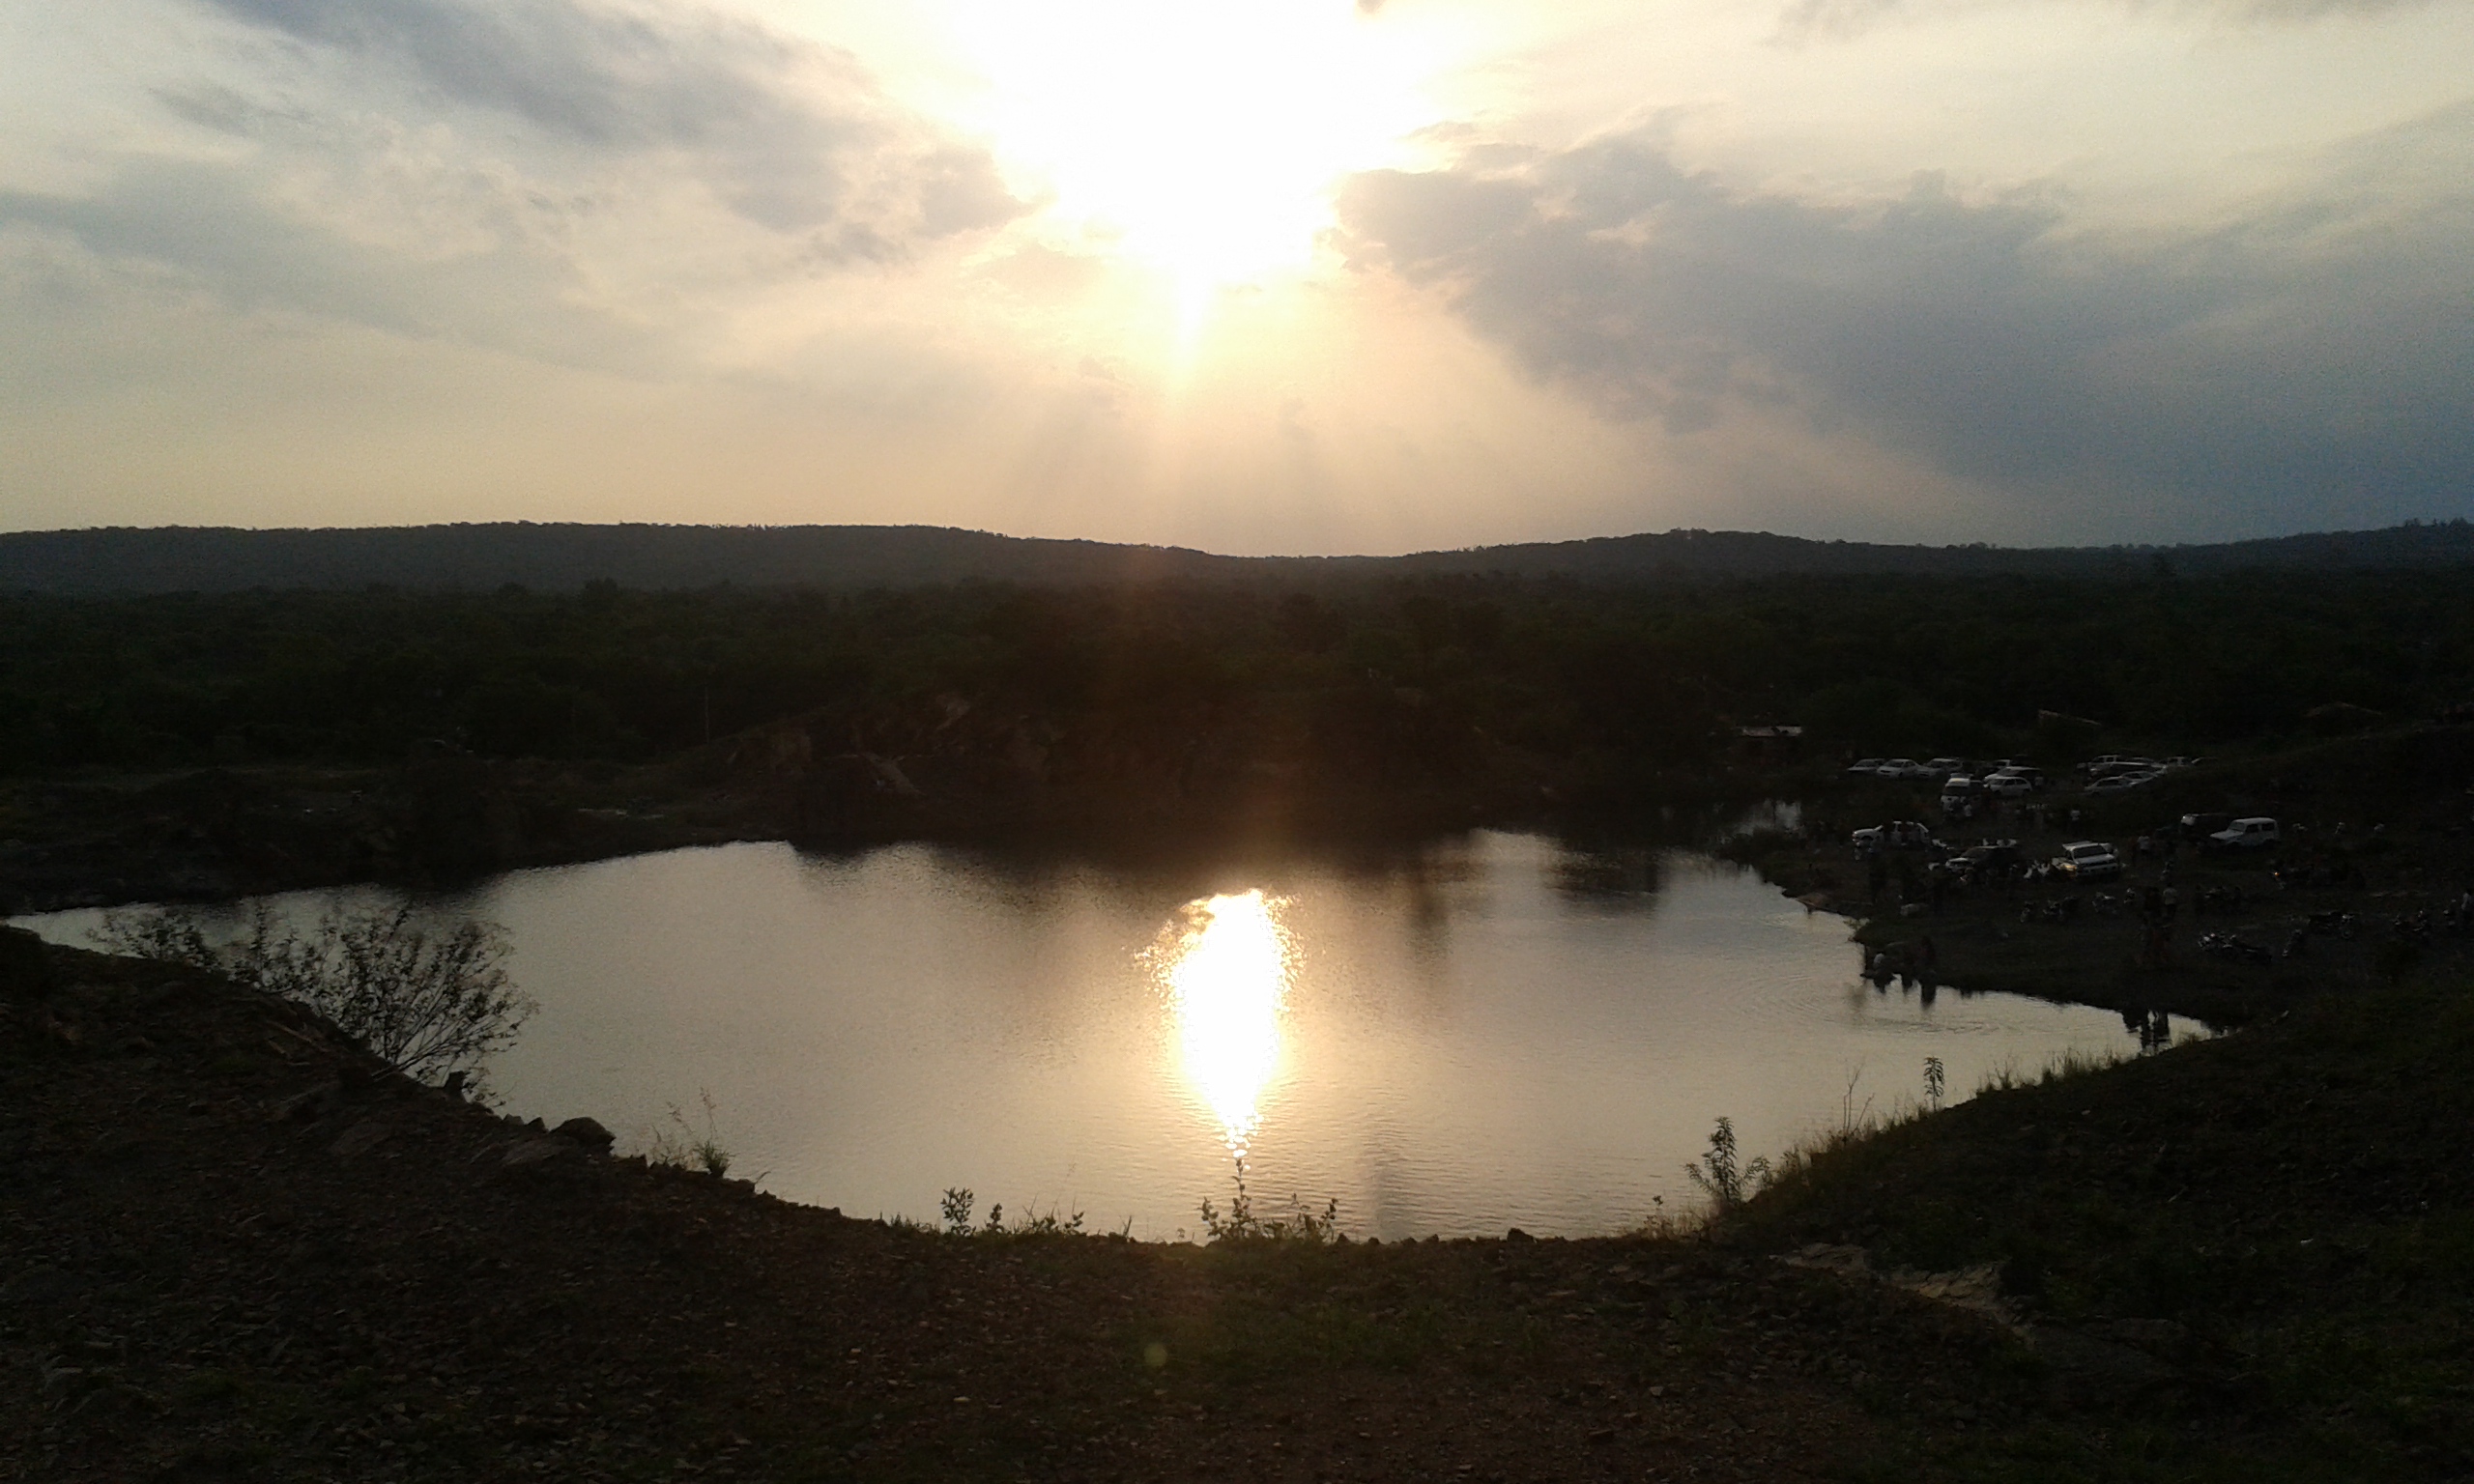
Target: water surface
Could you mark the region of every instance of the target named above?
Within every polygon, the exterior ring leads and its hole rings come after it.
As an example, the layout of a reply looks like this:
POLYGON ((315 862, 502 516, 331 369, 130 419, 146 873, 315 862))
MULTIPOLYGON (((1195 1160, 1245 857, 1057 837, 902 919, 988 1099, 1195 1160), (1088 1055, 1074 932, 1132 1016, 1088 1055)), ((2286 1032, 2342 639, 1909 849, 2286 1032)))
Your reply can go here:
MULTIPOLYGON (((432 906, 497 919, 511 931, 514 977, 542 1008, 490 1076, 507 1110, 551 1121, 589 1113, 639 1147, 684 1116, 701 1136, 709 1094, 713 1133, 768 1190, 854 1213, 934 1217, 949 1185, 1008 1209, 1085 1213, 1089 1225, 1155 1239, 1198 1234, 1198 1202, 1227 1203, 1234 1152, 1244 1152, 1257 1208, 1337 1200, 1343 1228, 1359 1235, 1605 1234, 1696 1199, 1683 1171, 1721 1114, 1734 1119, 1746 1157, 1923 1099, 1925 1058, 1940 1057, 1953 1101, 2003 1068, 2031 1071, 2063 1055, 2136 1054, 2141 1042, 2117 1013, 2009 996, 1878 991, 1862 983, 1843 921, 1807 911, 1739 870, 1684 851, 1578 852, 1539 837, 1484 832, 1382 860, 1141 870, 909 845, 829 859, 768 843, 678 851, 510 874, 432 906)), ((370 890, 275 899, 305 923, 333 901, 385 899, 370 890)), ((25 920, 54 940, 79 942, 99 913, 25 920)))

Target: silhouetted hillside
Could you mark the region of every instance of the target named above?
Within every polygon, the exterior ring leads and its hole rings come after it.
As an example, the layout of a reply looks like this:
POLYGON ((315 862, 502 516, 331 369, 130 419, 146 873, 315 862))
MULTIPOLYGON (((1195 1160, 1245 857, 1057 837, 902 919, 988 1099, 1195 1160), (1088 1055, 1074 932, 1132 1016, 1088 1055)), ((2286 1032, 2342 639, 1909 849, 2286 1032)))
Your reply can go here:
POLYGON ((1816 574, 2155 576, 2163 564, 2182 576, 2255 568, 2309 570, 2430 567, 2474 562, 2474 528, 2463 519, 2368 531, 2316 533, 2213 545, 2084 548, 1930 547, 1822 541, 1758 532, 1686 530, 1381 556, 1232 557, 1184 549, 1018 537, 933 527, 759 527, 492 524, 400 528, 253 530, 224 528, 109 528, 0 534, 0 591, 87 595, 285 588, 352 589, 379 584, 413 589, 490 590, 510 584, 552 592, 602 579, 635 589, 694 589, 727 584, 750 587, 894 588, 979 580, 1048 585, 1082 585, 1197 578, 1283 580, 1479 574, 1618 581, 1816 574))
POLYGON ((287 588, 349 589, 383 584, 413 589, 491 590, 509 584, 549 591, 571 590, 600 579, 637 589, 694 589, 725 584, 762 587, 896 588, 976 579, 1073 585, 1184 577, 1239 575, 1246 562, 1186 550, 1015 537, 932 527, 741 527, 502 523, 401 528, 255 530, 226 528, 109 528, 0 534, 0 590, 89 595, 287 588))

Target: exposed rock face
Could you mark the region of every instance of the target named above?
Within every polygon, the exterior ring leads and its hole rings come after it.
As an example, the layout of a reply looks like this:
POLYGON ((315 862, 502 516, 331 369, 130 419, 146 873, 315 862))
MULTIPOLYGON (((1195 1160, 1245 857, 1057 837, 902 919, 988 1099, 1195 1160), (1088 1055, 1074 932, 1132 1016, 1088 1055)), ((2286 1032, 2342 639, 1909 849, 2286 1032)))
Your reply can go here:
POLYGON ((530 1169, 580 1156, 583 1148, 573 1140, 555 1135, 547 1135, 520 1141, 508 1148, 501 1157, 502 1166, 510 1169, 530 1169))
POLYGON ((615 1135, 596 1121, 589 1117, 570 1118, 551 1131, 554 1136, 565 1138, 593 1153, 606 1155, 615 1143, 615 1135))

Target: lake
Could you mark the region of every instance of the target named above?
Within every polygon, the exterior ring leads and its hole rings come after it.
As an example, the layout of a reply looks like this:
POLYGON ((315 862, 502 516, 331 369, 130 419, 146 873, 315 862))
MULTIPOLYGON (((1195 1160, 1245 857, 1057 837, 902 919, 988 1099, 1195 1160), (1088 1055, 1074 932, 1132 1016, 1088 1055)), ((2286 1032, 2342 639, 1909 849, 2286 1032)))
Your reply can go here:
MULTIPOLYGON (((976 1191, 980 1211, 1083 1213, 1089 1226, 1154 1240, 1199 1236, 1198 1203, 1226 1206, 1240 1151, 1258 1213, 1337 1200, 1342 1229, 1358 1236, 1608 1234, 1698 1199, 1683 1170, 1727 1115, 1748 1160, 1855 1119, 1920 1102, 1927 1057, 1942 1059, 1952 1101, 2002 1068, 2029 1073, 2063 1056, 2137 1055, 2142 1039, 2114 1013, 2017 997, 1873 989, 1840 918, 1810 913, 1744 870, 1683 849, 1584 851, 1534 835, 1482 832, 1387 855, 1140 868, 912 844, 827 858, 772 842, 692 849, 509 874, 426 905, 503 923, 514 944, 511 974, 541 1008, 489 1075, 504 1110, 550 1121, 590 1114, 636 1148, 662 1132, 711 1133, 766 1190, 851 1213, 935 1219, 947 1186, 976 1191)), ((273 899, 304 923, 331 904, 394 899, 364 888, 273 899)), ((99 912, 19 919, 56 942, 84 943, 99 912)))

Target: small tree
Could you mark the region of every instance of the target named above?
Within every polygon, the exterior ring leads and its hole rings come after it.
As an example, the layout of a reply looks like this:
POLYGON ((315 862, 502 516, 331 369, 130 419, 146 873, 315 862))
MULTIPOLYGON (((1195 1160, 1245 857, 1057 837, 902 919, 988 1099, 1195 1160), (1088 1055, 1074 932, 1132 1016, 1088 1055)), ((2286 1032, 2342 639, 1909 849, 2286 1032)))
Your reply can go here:
POLYGON ((502 927, 471 919, 435 934, 407 905, 388 910, 330 911, 306 938, 262 903, 254 909, 246 935, 221 944, 209 937, 196 912, 179 908, 140 915, 112 913, 93 937, 117 952, 214 972, 313 1009, 400 1072, 423 1080, 476 1064, 510 1042, 536 1006, 513 987, 502 966, 510 950, 502 927))

